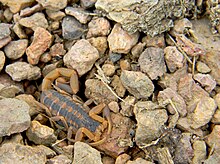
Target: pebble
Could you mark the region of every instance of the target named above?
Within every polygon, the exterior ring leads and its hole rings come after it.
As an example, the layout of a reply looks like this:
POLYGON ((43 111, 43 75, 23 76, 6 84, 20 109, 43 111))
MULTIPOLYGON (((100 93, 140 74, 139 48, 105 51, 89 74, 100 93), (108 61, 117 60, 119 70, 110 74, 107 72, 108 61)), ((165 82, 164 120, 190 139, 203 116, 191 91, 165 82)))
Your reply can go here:
POLYGON ((1 111, 0 118, 0 122, 1 126, 0 131, 0 137, 5 136, 9 136, 12 134, 22 132, 26 130, 30 127, 30 119, 31 119, 29 115, 29 106, 26 102, 12 98, 4 98, 0 100, 0 104, 1 108, 0 113, 1 111))
POLYGON ((57 140, 57 138, 54 134, 54 130, 51 128, 47 126, 43 125, 42 125, 37 121, 33 120, 35 121, 32 121, 30 128, 26 131, 26 134, 29 140, 34 142, 36 144, 41 144, 47 146, 53 143, 57 140))
POLYGON ((207 157, 207 153, 206 151, 207 149, 205 141, 201 140, 195 140, 197 141, 193 142, 193 146, 192 144, 194 152, 194 156, 192 160, 192 163, 197 164, 202 163, 207 157))
POLYGON ((212 121, 211 122, 215 124, 220 124, 220 93, 216 94, 214 98, 216 103, 218 107, 214 115, 213 116, 212 121))
POLYGON ((22 57, 25 52, 28 45, 28 40, 26 39, 20 39, 22 40, 12 41, 6 46, 4 48, 5 55, 9 58, 15 60, 21 57, 22 57))
POLYGON ((206 64, 200 61, 199 60, 196 64, 196 68, 198 72, 202 73, 206 74, 204 73, 209 73, 211 70, 206 64))
POLYGON ((174 72, 178 69, 182 67, 183 67, 184 63, 184 59, 185 59, 183 55, 177 50, 176 46, 167 46, 164 50, 164 54, 166 55, 164 55, 167 66, 170 72, 174 72))
POLYGON ((113 76, 115 72, 115 66, 111 64, 104 64, 102 67, 102 69, 105 75, 108 76, 113 76))
POLYGON ((154 164, 154 163, 146 160, 142 158, 138 158, 133 161, 130 161, 130 160, 125 164, 154 164))
POLYGON ((98 164, 102 164, 101 157, 101 156, 100 152, 93 148, 87 144, 82 142, 76 142, 74 145, 74 159, 73 163, 82 164, 95 164, 93 163, 98 164))
POLYGON ((182 18, 184 19, 175 20, 174 22, 174 26, 171 31, 171 33, 174 37, 175 36, 179 34, 184 34, 188 32, 188 29, 192 29, 192 23, 186 18, 182 18))
POLYGON ((73 40, 78 39, 84 34, 85 30, 81 23, 74 18, 75 17, 69 16, 65 16, 62 21, 62 35, 64 39, 69 40, 73 40))
POLYGON ((119 106, 117 102, 115 101, 113 101, 108 104, 109 109, 115 113, 118 113, 119 111, 119 106))
POLYGON ((63 19, 64 16, 65 18, 65 13, 61 11, 47 10, 46 9, 46 13, 50 19, 57 21, 59 21, 63 19))
POLYGON ((87 40, 83 39, 82 39, 80 40, 79 40, 75 43, 64 57, 63 60, 64 60, 64 64, 69 68, 74 69, 77 71, 79 76, 81 76, 88 72, 92 67, 95 62, 99 57, 99 53, 97 49, 90 44, 87 40))
POLYGON ((53 158, 52 158, 48 160, 47 161, 48 164, 71 164, 72 162, 67 156, 60 154, 62 155, 58 155, 53 158))
POLYGON ((125 70, 130 71, 131 70, 131 66, 130 62, 126 59, 124 60, 120 60, 120 66, 121 70, 125 70))
POLYGON ((53 10, 57 11, 63 9, 67 6, 67 0, 35 0, 40 4, 46 9, 53 10))
POLYGON ((165 41, 164 34, 161 34, 153 37, 149 35, 146 36, 142 38, 142 42, 145 43, 146 47, 154 47, 161 48, 165 48, 166 45, 165 41))
POLYGON ((39 27, 37 27, 34 33, 34 37, 32 42, 30 46, 26 49, 26 53, 28 57, 28 62, 33 65, 38 64, 40 57, 50 46, 52 42, 52 36, 46 29, 39 27))
POLYGON ((66 50, 64 49, 64 45, 60 43, 57 43, 52 46, 51 47, 49 53, 52 57, 60 56, 64 56, 66 54, 66 50))
POLYGON ((102 156, 102 160, 103 164, 115 164, 115 160, 112 158, 108 156, 104 156, 103 158, 102 156))
POLYGON ((22 28, 22 27, 19 23, 15 23, 13 27, 13 30, 16 35, 21 39, 25 39, 28 38, 28 37, 22 28))
POLYGON ((34 148, 35 148, 40 151, 43 152, 45 153, 43 154, 45 154, 47 158, 51 158, 55 156, 56 154, 57 153, 48 147, 43 145, 38 145, 33 147, 34 148))
POLYGON ((35 13, 43 10, 43 7, 39 4, 35 4, 37 5, 34 5, 30 7, 25 8, 20 11, 20 15, 18 16, 22 17, 29 16, 35 13))
POLYGON ((152 94, 154 90, 154 86, 151 80, 146 75, 141 72, 129 71, 123 70, 120 77, 122 83, 125 88, 133 95, 138 99, 148 99, 152 94))
POLYGON ((51 61, 52 57, 49 52, 47 52, 43 53, 40 57, 40 60, 38 61, 46 63, 50 61, 51 61))
POLYGON ((116 158, 115 164, 124 164, 129 160, 131 159, 131 155, 130 157, 129 155, 125 153, 120 155, 116 158))
POLYGON ((3 14, 5 18, 7 21, 8 22, 10 22, 11 21, 13 17, 13 13, 11 12, 9 8, 5 9, 3 14))
POLYGON ((34 3, 34 0, 21 0, 15 3, 14 0, 0 0, 0 3, 1 1, 3 5, 7 5, 10 9, 10 10, 12 13, 16 13, 18 12, 23 8, 30 6, 34 3))
POLYGON ((12 78, 15 81, 19 81, 27 79, 30 80, 35 80, 40 78, 41 76, 41 71, 39 67, 35 66, 33 66, 25 62, 15 62, 15 63, 7 65, 5 70, 7 74, 9 74, 12 78))
POLYGON ((138 102, 135 104, 134 111, 135 117, 137 121, 137 127, 135 136, 135 140, 138 147, 141 148, 148 144, 157 139, 162 135, 163 127, 167 121, 168 120, 168 116, 166 110, 164 109, 155 109, 153 110, 151 106, 152 106, 152 102, 142 101, 144 102, 138 102))
POLYGON ((133 106, 135 103, 135 99, 136 101, 135 97, 131 96, 127 96, 124 100, 124 101, 120 103, 121 107, 120 113, 124 116, 129 117, 133 116, 134 115, 133 110, 133 106))
POLYGON ((108 36, 108 40, 109 46, 111 52, 119 53, 123 53, 125 54, 129 53, 131 49, 138 41, 139 37, 139 33, 137 32, 133 34, 130 34, 126 31, 122 29, 121 25, 117 23, 118 24, 115 24, 111 32, 108 36))
POLYGON ((102 17, 103 18, 99 18, 95 17, 88 23, 88 29, 87 38, 94 37, 103 36, 107 36, 110 32, 110 28, 111 28, 110 24, 108 20, 102 17))
POLYGON ((0 160, 2 164, 12 163, 21 164, 45 164, 46 162, 46 155, 43 153, 45 152, 40 151, 36 148, 30 147, 32 146, 27 146, 19 144, 13 143, 5 143, 7 144, 3 144, 0 148, 0 160))
POLYGON ((5 63, 5 58, 6 60, 5 55, 3 51, 0 51, 0 73, 3 68, 5 63))
POLYGON ((87 9, 93 7, 95 4, 97 0, 80 0, 80 4, 83 8, 87 9))
POLYGON ((103 56, 106 51, 108 47, 107 38, 105 37, 94 37, 87 39, 90 43, 90 44, 96 48, 99 52, 100 56, 101 56, 102 54, 103 56))
POLYGON ((110 61, 114 63, 120 60, 122 56, 121 54, 115 53, 110 53, 109 56, 110 61))
POLYGON ((28 17, 22 18, 19 20, 19 24, 25 27, 30 28, 34 31, 39 27, 47 29, 45 28, 48 28, 48 24, 47 19, 46 19, 44 14, 39 12, 37 13, 36 13, 28 17))
POLYGON ((89 12, 88 12, 82 8, 70 7, 67 7, 65 8, 65 12, 67 15, 74 16, 80 23, 84 24, 88 23, 91 19, 91 16, 89 14, 89 12))
POLYGON ((9 37, 11 33, 10 29, 11 25, 6 23, 0 23, 0 40, 5 38, 9 37))
POLYGON ((133 56, 134 59, 138 59, 140 55, 143 51, 146 44, 144 43, 140 43, 142 42, 138 43, 131 49, 132 58, 133 56))
POLYGON ((111 85, 114 89, 116 93, 119 97, 124 97, 126 90, 126 89, 123 85, 119 76, 115 75, 114 75, 112 80, 111 85))

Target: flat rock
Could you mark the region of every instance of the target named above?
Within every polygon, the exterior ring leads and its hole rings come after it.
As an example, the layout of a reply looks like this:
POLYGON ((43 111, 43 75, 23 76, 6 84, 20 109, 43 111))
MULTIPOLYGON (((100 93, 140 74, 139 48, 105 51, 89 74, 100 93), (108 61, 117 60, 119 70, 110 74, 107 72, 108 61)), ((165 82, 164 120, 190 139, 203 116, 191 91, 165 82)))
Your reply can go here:
POLYGON ((0 40, 10 36, 11 33, 10 28, 11 25, 6 23, 0 23, 0 40))
POLYGON ((58 21, 63 20, 61 19, 67 15, 65 13, 61 11, 47 10, 46 11, 46 12, 49 18, 53 20, 58 21))
POLYGON ((75 69, 78 73, 80 77, 81 76, 88 72, 92 67, 95 62, 99 57, 99 53, 97 49, 90 44, 87 40, 83 39, 81 39, 75 43, 64 57, 63 60, 64 60, 64 64, 69 68, 75 69))
POLYGON ((3 51, 0 51, 0 73, 3 68, 5 63, 5 58, 6 60, 5 55, 3 51))
POLYGON ((35 0, 45 8, 50 10, 54 10, 57 11, 63 9, 67 6, 67 0, 35 0))
POLYGON ((47 163, 52 164, 62 164, 60 163, 65 164, 71 164, 72 162, 68 157, 62 154, 61 155, 55 156, 55 157, 48 160, 47 163))
POLYGON ((38 13, 40 12, 36 13, 28 17, 22 18, 19 20, 19 24, 25 27, 31 28, 34 32, 37 28, 37 27, 48 28, 48 24, 47 19, 46 19, 44 14, 42 13, 38 13))
POLYGON ((86 164, 84 163, 90 164, 94 164, 94 163, 98 164, 102 164, 101 157, 101 156, 100 152, 93 148, 87 144, 82 142, 76 142, 74 145, 74 159, 73 163, 82 164, 86 164))
POLYGON ((12 41, 6 46, 4 48, 5 55, 9 58, 15 60, 23 56, 25 52, 28 45, 28 40, 26 39, 20 39, 22 40, 12 41))
POLYGON ((25 39, 28 38, 27 34, 24 32, 23 27, 24 26, 21 26, 18 22, 14 24, 13 29, 14 33, 21 39, 25 39))
POLYGON ((220 145, 219 141, 220 137, 219 135, 220 131, 220 125, 215 125, 213 128, 211 133, 209 134, 205 140, 209 147, 211 147, 215 145, 215 150, 220 150, 220 145))
POLYGON ((40 57, 50 46, 52 42, 52 36, 46 29, 39 27, 37 27, 34 33, 34 38, 30 46, 26 49, 26 53, 28 57, 28 62, 33 65, 38 64, 40 57))
POLYGON ((91 20, 91 16, 90 16, 88 11, 84 10, 83 8, 73 7, 66 7, 65 9, 65 13, 68 15, 74 16, 80 23, 85 24, 89 21, 91 20))
POLYGON ((139 33, 138 32, 131 34, 130 34, 126 31, 122 29, 121 25, 117 23, 118 24, 115 24, 111 32, 108 37, 108 40, 110 51, 116 53, 120 53, 127 54, 131 49, 138 41, 139 37, 139 33))
POLYGON ((41 72, 39 67, 35 66, 33 66, 25 62, 15 62, 15 63, 8 65, 7 65, 5 70, 7 74, 8 73, 11 76, 14 81, 20 81, 26 79, 31 80, 35 80, 41 77, 41 72))
POLYGON ((164 59, 164 53, 162 49, 161 48, 149 47, 150 48, 146 48, 141 54, 138 60, 139 66, 140 64, 141 71, 147 74, 151 79, 152 80, 158 79, 158 77, 161 77, 166 71, 166 67, 164 59))
POLYGON ((29 140, 34 142, 36 144, 49 145, 52 143, 54 143, 57 139, 57 138, 54 134, 54 130, 51 128, 47 126, 43 125, 42 125, 37 121, 33 120, 35 121, 32 121, 30 128, 26 131, 26 134, 29 140))
POLYGON ((199 60, 196 64, 196 68, 198 72, 202 73, 206 74, 204 73, 209 73, 211 70, 206 64, 200 61, 199 60))
POLYGON ((12 163, 23 164, 45 164, 46 162, 46 154, 45 156, 44 152, 40 151, 37 149, 30 146, 25 146, 20 144, 12 143, 5 143, 7 144, 3 144, 0 148, 0 160, 2 164, 12 163))
POLYGON ((9 136, 12 134, 22 132, 26 130, 30 125, 29 106, 26 102, 19 100, 11 98, 5 98, 0 100, 0 104, 1 108, 0 113, 1 111, 0 118, 1 127, 0 130, 0 137, 5 136, 9 136))
POLYGON ((194 158, 193 156, 192 163, 196 163, 198 164, 203 162, 207 157, 207 149, 205 141, 201 140, 195 140, 197 141, 193 142, 194 158))
POLYGON ((146 99, 151 96, 154 90, 154 86, 151 80, 145 74, 141 72, 129 71, 123 70, 120 77, 122 83, 125 88, 133 95, 138 99, 146 99))

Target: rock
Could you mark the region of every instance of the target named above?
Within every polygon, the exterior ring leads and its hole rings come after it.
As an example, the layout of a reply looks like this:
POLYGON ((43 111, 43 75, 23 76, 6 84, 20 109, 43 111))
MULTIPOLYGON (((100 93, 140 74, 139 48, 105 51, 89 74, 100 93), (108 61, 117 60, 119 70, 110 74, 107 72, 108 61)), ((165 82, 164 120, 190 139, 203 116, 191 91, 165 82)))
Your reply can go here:
POLYGON ((131 96, 127 96, 124 100, 124 102, 121 102, 120 106, 121 104, 121 110, 120 112, 123 116, 130 117, 134 115, 133 110, 133 106, 135 102, 136 98, 135 100, 135 97, 131 96))
POLYGON ((119 113, 119 106, 117 102, 115 101, 113 101, 108 104, 109 109, 115 113, 119 113))
POLYGON ((2 164, 11 163, 15 163, 19 164, 23 163, 28 164, 45 164, 46 162, 46 155, 41 151, 35 148, 33 148, 30 146, 25 146, 20 144, 12 143, 6 143, 8 144, 3 144, 0 148, 0 160, 2 164))
POLYGON ((19 23, 15 23, 14 27, 13 25, 13 30, 16 35, 21 39, 25 39, 28 38, 28 37, 22 28, 22 27, 19 23))
POLYGON ((96 48, 99 52, 100 55, 104 55, 104 52, 105 54, 107 48, 108 48, 107 38, 105 37, 94 37, 87 39, 90 43, 90 44, 96 48))
POLYGON ((74 159, 73 163, 82 164, 86 163, 89 164, 94 164, 94 163, 98 164, 102 164, 101 157, 101 156, 100 152, 93 148, 87 144, 82 142, 76 142, 74 145, 74 159))
POLYGON ((212 148, 213 146, 215 147, 215 151, 220 150, 220 143, 218 142, 220 138, 219 134, 220 132, 220 125, 215 125, 212 130, 210 134, 205 138, 205 140, 208 145, 208 146, 212 148))
POLYGON ((31 80, 35 80, 41 77, 41 72, 39 67, 35 66, 33 66, 25 62, 15 62, 15 63, 7 65, 5 70, 7 74, 8 73, 11 76, 14 81, 20 81, 26 79, 31 80))
POLYGON ((114 75, 112 80, 111 85, 114 89, 116 93, 119 97, 124 97, 126 90, 126 89, 123 85, 120 79, 117 75, 114 75))
POLYGON ((131 157, 127 154, 126 153, 119 155, 116 159, 115 164, 124 164, 129 160, 130 160, 131 157))
POLYGON ((115 66, 111 64, 104 64, 102 67, 102 69, 105 75, 108 76, 113 76, 115 72, 115 66))
POLYGON ((104 85, 104 83, 97 79, 88 79, 87 81, 86 79, 85 86, 86 86, 85 93, 86 97, 89 99, 91 98, 92 99, 99 103, 103 102, 107 104, 111 102, 112 101, 117 101, 117 97, 115 97, 111 91, 104 85))
POLYGON ((93 7, 95 4, 97 0, 80 0, 80 4, 83 8, 87 9, 93 7))
POLYGON ((129 61, 127 60, 120 60, 120 66, 121 70, 125 70, 130 71, 131 69, 131 65, 129 61))
POLYGON ((34 31, 39 27, 47 29, 45 28, 48 28, 48 24, 47 19, 46 19, 44 14, 42 13, 38 13, 40 12, 36 13, 28 17, 22 18, 19 20, 19 24, 25 27, 31 28, 34 31))
POLYGON ((110 53, 109 56, 110 61, 114 63, 121 59, 122 55, 120 54, 114 53, 110 53))
POLYGON ((219 93, 217 94, 216 94, 214 98, 218 108, 217 109, 215 112, 214 116, 213 114, 212 122, 215 124, 219 124, 220 122, 220 93, 219 93))
POLYGON ((208 159, 207 159, 204 161, 202 162, 205 164, 216 164, 220 163, 219 152, 220 151, 215 151, 212 153, 213 154, 209 156, 208 159))
POLYGON ((42 125, 37 121, 33 120, 35 121, 32 121, 30 128, 26 131, 26 134, 29 140, 34 142, 36 144, 41 144, 46 146, 50 145, 50 144, 55 142, 57 139, 58 138, 54 135, 54 131, 53 129, 48 127, 49 126, 42 125))
POLYGON ((146 99, 151 96, 154 90, 154 86, 151 80, 144 74, 140 72, 130 71, 123 70, 120 77, 122 83, 125 88, 133 95, 138 99, 146 99))
POLYGON ((143 51, 146 44, 144 43, 139 43, 135 45, 131 50, 132 57, 135 59, 138 59, 140 55, 143 51))
POLYGON ((147 47, 152 47, 163 48, 167 47, 166 46, 164 35, 165 34, 159 34, 161 35, 153 36, 153 37, 149 35, 146 36, 142 38, 142 42, 146 44, 147 47))
POLYGON ((65 13, 61 11, 47 10, 46 11, 46 12, 49 18, 53 20, 58 21, 62 20, 63 17, 65 17, 65 13))
POLYGON ((12 41, 6 46, 4 48, 5 55, 9 58, 15 60, 21 57, 22 57, 25 52, 28 45, 28 40, 26 39, 20 39, 22 40, 12 41))
POLYGON ((66 54, 66 50, 64 49, 64 45, 60 43, 57 43, 53 45, 50 49, 50 50, 49 54, 53 57, 59 56, 57 57, 61 56, 64 56, 66 54))
POLYGON ((25 8, 21 10, 19 16, 22 17, 29 16, 39 11, 42 11, 44 9, 43 6, 38 3, 37 4, 30 7, 25 8))
POLYGON ((136 131, 135 138, 136 143, 139 148, 143 148, 147 145, 151 143, 153 141, 157 139, 162 135, 163 127, 167 121, 168 120, 168 116, 166 110, 164 109, 160 109, 151 102, 144 101, 146 102, 138 102, 135 104, 134 111, 135 117, 137 121, 137 127, 136 131))
POLYGON ((57 11, 63 9, 67 6, 67 0, 35 0, 45 8, 50 10, 54 10, 57 11))
POLYGON ((193 78, 200 83, 202 87, 204 87, 207 92, 211 93, 212 91, 216 86, 216 81, 208 74, 204 74, 198 73, 194 75, 193 78))
POLYGON ((6 23, 0 23, 0 40, 5 38, 9 37, 11 33, 10 29, 11 25, 6 23))
POLYGON ((158 148, 156 149, 157 153, 158 162, 161 163, 174 164, 173 159, 171 155, 170 151, 168 147, 161 147, 163 148, 158 148))
POLYGON ((39 27, 37 27, 34 33, 34 38, 30 46, 26 49, 26 53, 28 57, 28 62, 33 65, 38 64, 40 57, 50 46, 52 42, 52 36, 48 31, 43 28, 39 27))
POLYGON ((52 57, 49 52, 47 52, 43 53, 40 57, 40 60, 38 61, 45 63, 49 62, 50 60, 51 62, 52 57))
POLYGON ((70 7, 66 7, 65 9, 65 13, 68 15, 74 16, 80 23, 85 24, 89 21, 91 20, 91 16, 89 14, 89 12, 88 12, 82 8, 70 7))
POLYGON ((109 47, 111 52, 120 53, 122 53, 127 54, 131 49, 138 41, 139 37, 139 33, 130 34, 124 30, 122 29, 120 24, 115 24, 110 34, 109 35, 107 41, 108 39, 109 47))
POLYGON ((146 48, 142 53, 139 58, 138 61, 139 64, 142 72, 147 73, 147 75, 152 79, 150 80, 158 79, 158 77, 161 77, 166 72, 166 68, 164 60, 164 53, 162 49, 161 48, 149 47, 150 48, 146 48))
POLYGON ((69 68, 74 69, 78 72, 79 76, 81 76, 88 72, 92 67, 95 62, 99 57, 99 54, 96 48, 93 47, 87 40, 83 39, 81 39, 75 43, 64 57, 63 60, 64 60, 64 64, 69 68))
POLYGON ((55 156, 56 156, 56 152, 49 148, 49 147, 42 145, 38 145, 32 148, 35 148, 41 152, 45 152, 43 153, 45 154, 47 158, 51 158, 55 156))
POLYGON ((108 156, 104 156, 103 158, 102 156, 102 160, 103 164, 115 164, 115 160, 112 158, 108 156))
POLYGON ((206 74, 204 73, 209 73, 211 70, 206 64, 200 61, 199 60, 196 64, 196 68, 198 72, 202 73, 206 74))
POLYGON ((182 18, 184 19, 175 20, 174 22, 174 26, 171 31, 171 33, 174 37, 175 36, 179 34, 186 34, 190 28, 191 29, 192 29, 192 25, 191 21, 190 21, 186 18, 182 18))
POLYGON ((12 13, 16 13, 20 11, 22 9, 28 6, 31 6, 34 2, 34 0, 20 0, 20 1, 15 3, 14 0, 0 0, 1 3, 2 1, 3 5, 7 5, 10 9, 12 13))
POLYGON ((82 24, 79 23, 74 17, 70 16, 65 16, 62 21, 62 34, 63 38, 69 40, 73 40, 78 39, 84 34, 85 30, 82 25, 82 24))
POLYGON ((47 163, 50 164, 62 164, 60 163, 65 164, 71 164, 72 162, 68 157, 62 154, 61 155, 55 156, 55 157, 48 160, 47 163))
POLYGON ((93 37, 106 36, 109 34, 111 26, 110 25, 109 21, 106 19, 102 17, 97 17, 99 18, 94 17, 89 23, 88 25, 88 29, 87 38, 93 37))
POLYGON ((192 160, 192 163, 197 164, 201 163, 207 158, 206 145, 205 141, 200 140, 196 140, 193 144, 194 156, 192 160))
POLYGON ((174 72, 178 69, 182 67, 183 67, 184 63, 184 59, 185 59, 183 55, 177 50, 176 46, 169 46, 165 48, 164 51, 165 55, 165 59, 167 66, 170 71, 170 72, 174 72))
POLYGON ((11 98, 5 98, 0 100, 0 104, 1 108, 0 113, 1 111, 0 118, 0 126, 1 124, 0 133, 0 137, 8 135, 6 136, 8 136, 12 134, 22 132, 26 130, 30 125, 29 106, 26 102, 19 100, 11 98))
POLYGON ((154 164, 154 163, 141 158, 137 158, 136 160, 132 161, 129 160, 126 164, 154 164))
POLYGON ((10 36, 9 37, 5 37, 5 38, 0 40, 0 48, 1 48, 8 44, 12 39, 10 36))
POLYGON ((3 68, 5 63, 5 58, 6 60, 5 55, 3 51, 0 51, 0 73, 3 68))

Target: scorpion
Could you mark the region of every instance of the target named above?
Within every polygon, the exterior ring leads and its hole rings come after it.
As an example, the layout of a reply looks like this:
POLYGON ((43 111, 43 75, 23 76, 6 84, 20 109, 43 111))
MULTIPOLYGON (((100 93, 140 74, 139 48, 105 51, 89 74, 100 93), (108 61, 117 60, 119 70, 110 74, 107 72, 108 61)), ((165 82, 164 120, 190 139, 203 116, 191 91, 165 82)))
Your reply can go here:
POLYGON ((101 144, 106 141, 107 137, 101 138, 102 133, 108 126, 107 135, 110 135, 112 127, 112 123, 108 106, 106 104, 102 103, 96 106, 91 109, 90 110, 88 106, 94 101, 88 100, 83 104, 81 101, 71 98, 68 94, 63 94, 67 92, 75 94, 79 91, 79 84, 77 72, 74 70, 66 68, 56 68, 47 74, 44 78, 42 84, 42 92, 40 98, 40 102, 37 103, 44 109, 46 114, 48 115, 50 119, 62 126, 67 130, 67 137, 68 141, 72 142, 81 141, 87 136, 90 140, 89 145, 96 146, 101 144), (65 77, 69 78, 70 85, 64 84, 67 82, 61 77, 65 77), (55 80, 56 84, 55 90, 51 88, 55 80), (103 113, 104 117, 99 116, 100 113, 103 113), (72 139, 74 133, 75 135, 75 139, 72 139))

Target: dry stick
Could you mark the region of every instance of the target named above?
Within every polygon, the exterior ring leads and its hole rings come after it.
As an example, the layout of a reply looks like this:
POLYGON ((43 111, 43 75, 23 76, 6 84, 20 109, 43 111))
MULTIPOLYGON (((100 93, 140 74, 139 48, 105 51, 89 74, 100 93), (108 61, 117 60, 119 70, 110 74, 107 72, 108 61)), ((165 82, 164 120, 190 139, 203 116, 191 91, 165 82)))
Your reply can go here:
POLYGON ((187 55, 182 49, 178 44, 177 46, 177 44, 172 37, 168 34, 169 37, 174 44, 179 50, 180 52, 181 50, 181 52, 190 64, 194 64, 193 63, 187 55))
POLYGON ((196 57, 194 55, 193 59, 192 70, 192 75, 196 74, 195 73, 195 69, 196 57))

